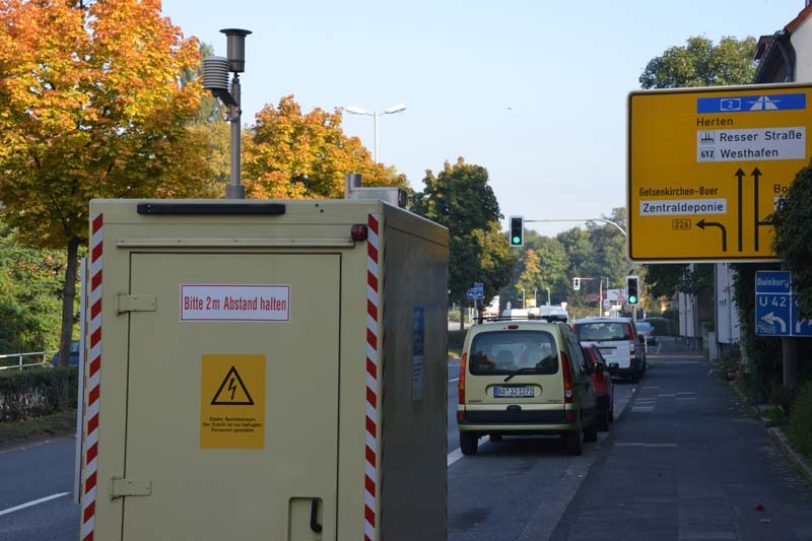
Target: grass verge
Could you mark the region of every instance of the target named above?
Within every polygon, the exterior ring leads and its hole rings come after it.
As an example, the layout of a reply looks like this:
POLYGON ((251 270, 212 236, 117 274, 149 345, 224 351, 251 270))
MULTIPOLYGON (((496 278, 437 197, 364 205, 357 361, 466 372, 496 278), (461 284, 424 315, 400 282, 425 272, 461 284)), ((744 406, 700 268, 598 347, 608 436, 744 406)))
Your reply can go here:
POLYGON ((22 420, 0 422, 0 448, 5 448, 34 439, 51 436, 63 436, 73 434, 76 429, 76 410, 72 409, 54 414, 22 420))

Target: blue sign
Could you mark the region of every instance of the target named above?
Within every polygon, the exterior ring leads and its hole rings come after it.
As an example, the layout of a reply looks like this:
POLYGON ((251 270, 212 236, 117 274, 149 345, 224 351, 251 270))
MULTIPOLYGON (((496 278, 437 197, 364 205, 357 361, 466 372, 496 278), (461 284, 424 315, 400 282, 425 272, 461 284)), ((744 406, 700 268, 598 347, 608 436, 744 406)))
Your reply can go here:
POLYGON ((697 114, 723 113, 754 112, 784 110, 804 110, 806 106, 806 93, 796 93, 794 94, 775 94, 751 96, 701 98, 697 98, 697 114))
POLYGON ((799 320, 799 312, 800 312, 797 300, 793 298, 791 328, 793 336, 812 336, 812 320, 806 319, 799 320))
POLYGON ((791 285, 791 273, 788 271, 757 271, 755 289, 756 294, 769 294, 773 293, 788 294, 792 294, 791 285))
POLYGON ((799 320, 799 307, 791 287, 791 273, 787 271, 757 271, 755 288, 756 300, 756 336, 812 336, 812 320, 799 320))
POLYGON ((483 283, 475 283, 474 286, 467 291, 467 295, 468 299, 473 300, 484 300, 484 288, 483 283))
POLYGON ((413 312, 413 356, 422 356, 424 352, 425 322, 425 314, 423 306, 415 306, 413 312))

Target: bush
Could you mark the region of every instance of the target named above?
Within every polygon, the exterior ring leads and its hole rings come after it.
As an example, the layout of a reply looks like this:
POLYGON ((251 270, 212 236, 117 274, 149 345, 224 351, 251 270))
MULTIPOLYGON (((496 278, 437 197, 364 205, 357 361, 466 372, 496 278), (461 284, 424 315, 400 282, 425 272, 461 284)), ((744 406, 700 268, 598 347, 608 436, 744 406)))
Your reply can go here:
POLYGON ((78 367, 56 367, 25 370, 21 371, 6 371, 0 374, 0 421, 16 420, 44 415, 61 411, 76 406, 78 386, 78 367))
POLYGON ((739 377, 739 373, 742 371, 741 356, 740 351, 736 348, 731 348, 716 360, 717 370, 719 377, 725 381, 735 381, 739 377))
POLYGON ((812 381, 808 381, 802 388, 792 405, 787 432, 790 441, 795 449, 809 459, 812 459, 812 381))

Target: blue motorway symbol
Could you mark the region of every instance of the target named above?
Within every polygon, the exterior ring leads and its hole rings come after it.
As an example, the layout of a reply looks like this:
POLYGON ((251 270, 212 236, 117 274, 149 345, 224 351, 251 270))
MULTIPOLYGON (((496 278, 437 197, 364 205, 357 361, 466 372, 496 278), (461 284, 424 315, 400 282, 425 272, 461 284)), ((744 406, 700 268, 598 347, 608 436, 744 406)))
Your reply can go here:
POLYGON ((792 300, 790 294, 756 294, 756 334, 762 336, 788 336, 792 333, 790 329, 791 323, 791 308, 792 300))
POLYGON ((733 97, 732 96, 697 98, 697 114, 752 112, 786 110, 804 110, 806 106, 806 93, 793 93, 791 94, 773 94, 733 97))

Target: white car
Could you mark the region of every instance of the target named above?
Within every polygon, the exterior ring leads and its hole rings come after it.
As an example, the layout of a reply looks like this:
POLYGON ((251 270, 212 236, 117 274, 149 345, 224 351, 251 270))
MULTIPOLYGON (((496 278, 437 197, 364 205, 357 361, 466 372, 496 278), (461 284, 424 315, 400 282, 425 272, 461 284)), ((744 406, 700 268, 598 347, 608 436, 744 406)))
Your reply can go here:
POLYGON ((639 381, 642 377, 646 369, 646 358, 645 349, 639 340, 634 323, 631 318, 587 318, 576 321, 575 330, 581 343, 587 346, 596 345, 607 362, 612 375, 639 381))

